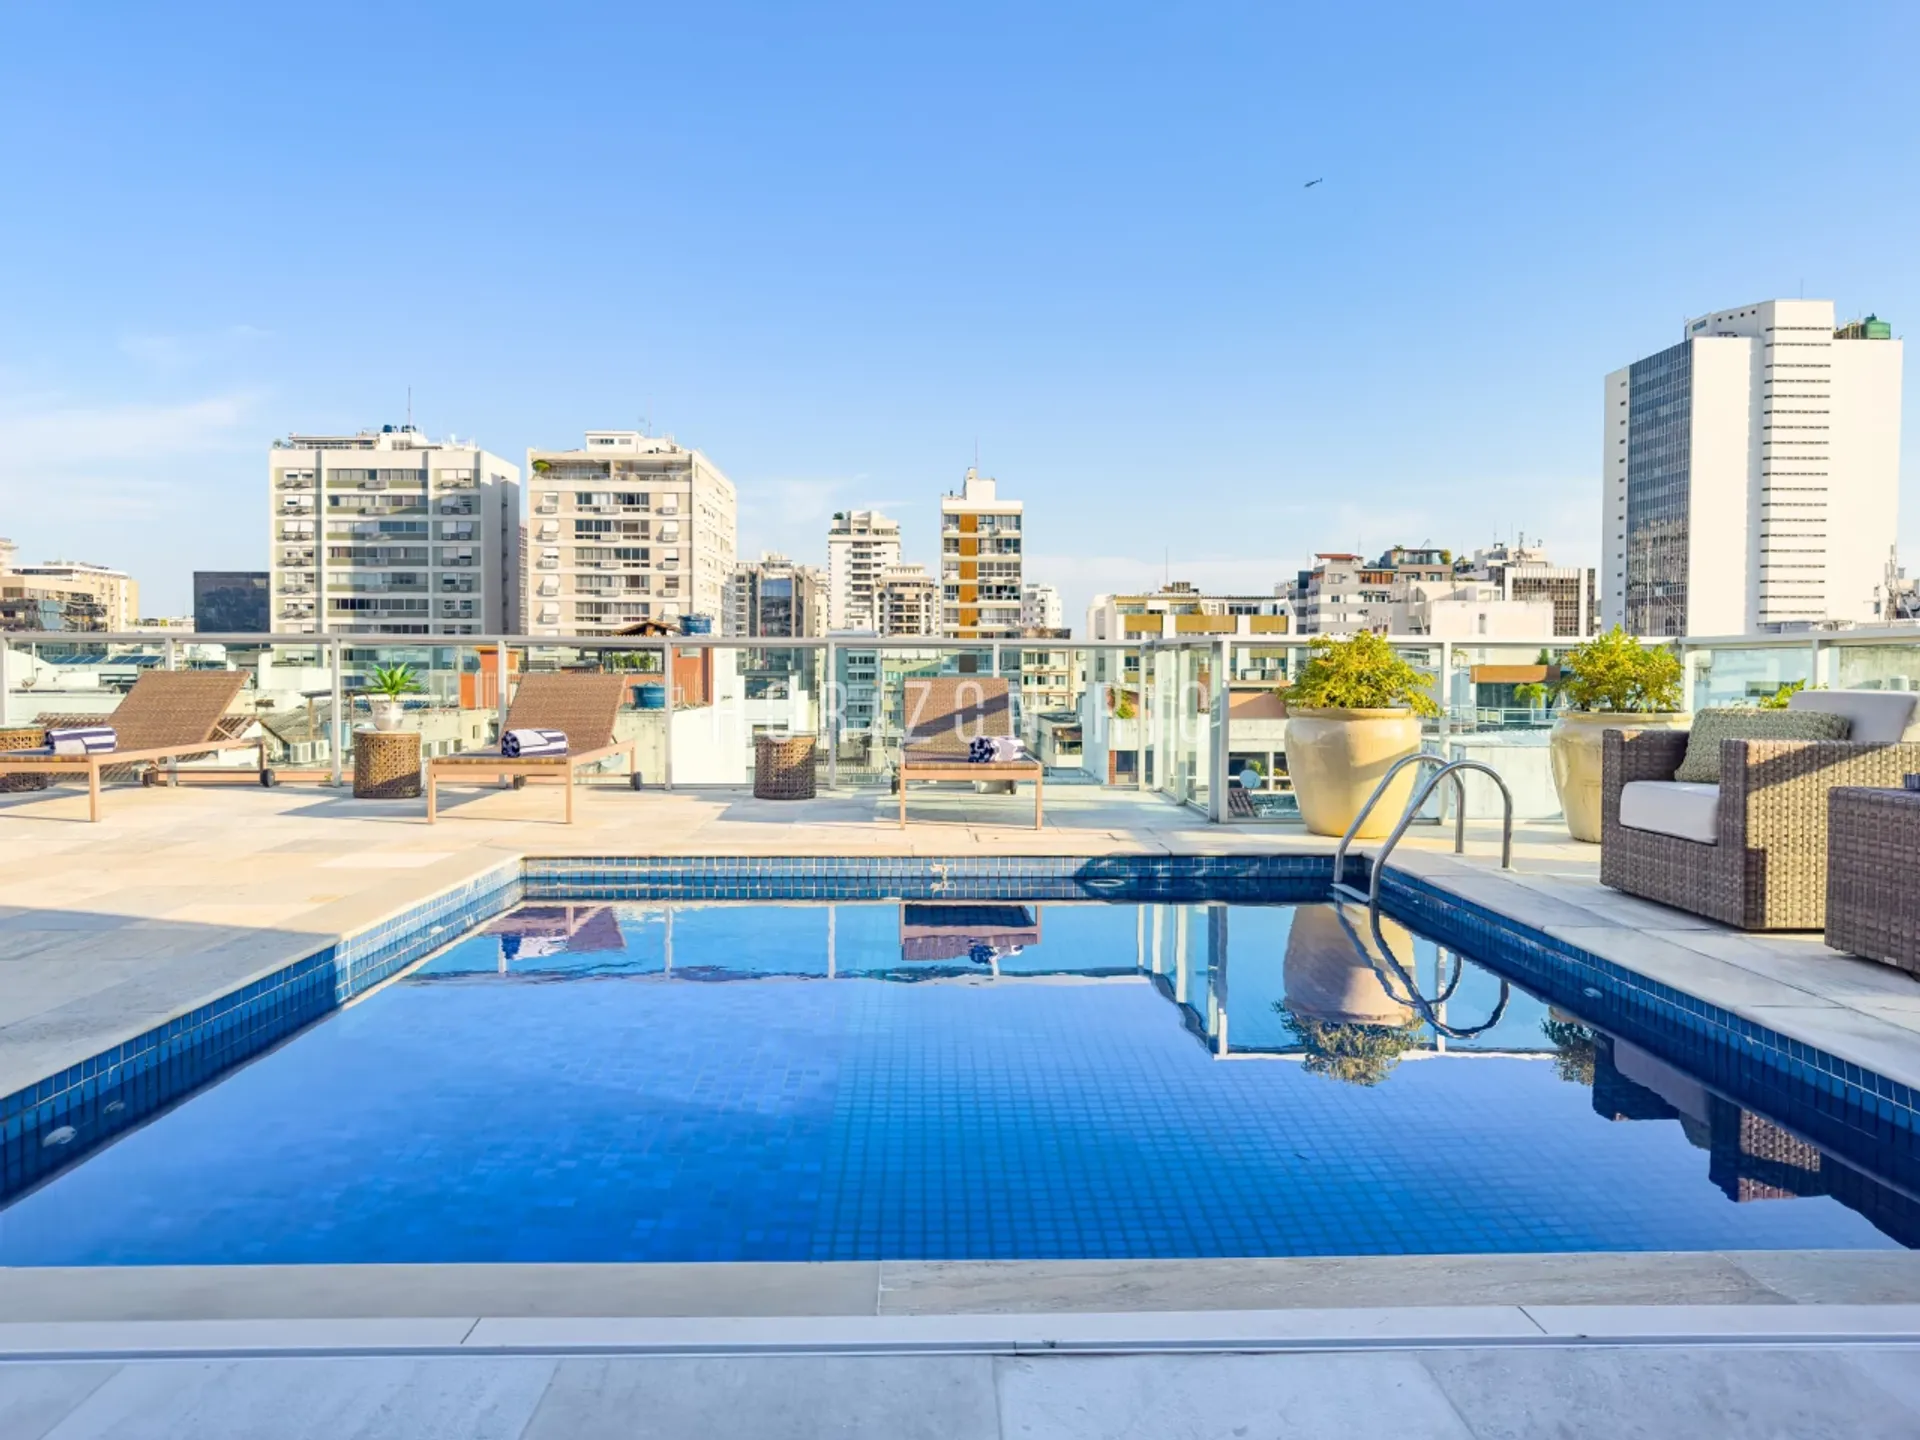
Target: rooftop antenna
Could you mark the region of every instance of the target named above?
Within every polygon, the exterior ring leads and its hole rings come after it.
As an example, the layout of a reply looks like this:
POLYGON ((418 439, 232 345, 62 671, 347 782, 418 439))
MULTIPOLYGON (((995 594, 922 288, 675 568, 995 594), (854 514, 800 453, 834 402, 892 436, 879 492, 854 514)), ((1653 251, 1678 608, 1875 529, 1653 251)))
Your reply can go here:
POLYGON ((406 413, 406 424, 409 430, 411 430, 413 418, 411 385, 409 384, 407 388, 406 413))

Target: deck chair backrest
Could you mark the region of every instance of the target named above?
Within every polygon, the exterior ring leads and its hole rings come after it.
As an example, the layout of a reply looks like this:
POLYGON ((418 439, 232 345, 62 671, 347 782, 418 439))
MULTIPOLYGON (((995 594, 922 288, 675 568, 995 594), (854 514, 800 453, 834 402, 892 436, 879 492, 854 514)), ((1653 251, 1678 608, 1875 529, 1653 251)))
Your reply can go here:
POLYGON ((506 716, 507 729, 539 728, 560 730, 567 735, 569 751, 576 753, 601 749, 613 743, 615 719, 623 698, 634 682, 632 678, 609 673, 573 672, 543 672, 523 675, 518 682, 506 716))
POLYGON ((142 674, 106 721, 116 730, 116 749, 135 750, 197 745, 212 740, 222 719, 234 708, 247 676, 241 670, 149 671, 142 674))
POLYGON ((1000 677, 959 675, 905 680, 904 693, 907 748, 918 755, 951 754, 964 757, 973 738, 1011 736, 1014 732, 1008 681, 1000 677))

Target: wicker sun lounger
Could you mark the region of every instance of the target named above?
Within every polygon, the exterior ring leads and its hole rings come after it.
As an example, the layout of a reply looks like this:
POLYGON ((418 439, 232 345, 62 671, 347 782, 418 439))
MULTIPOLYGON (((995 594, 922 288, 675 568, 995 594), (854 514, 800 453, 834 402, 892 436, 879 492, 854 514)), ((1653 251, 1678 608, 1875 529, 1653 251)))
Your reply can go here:
POLYGON ((996 677, 951 676, 905 681, 906 733, 898 771, 900 827, 907 826, 907 788, 909 780, 1031 780, 1035 788, 1034 829, 1043 827, 1044 766, 1037 760, 978 763, 968 760, 970 741, 982 737, 1005 737, 1013 735, 1011 700, 1006 679, 996 677))
POLYGON ((529 674, 519 680, 503 728, 561 730, 568 737, 568 754, 507 759, 496 751, 474 752, 430 758, 426 764, 427 819, 430 824, 437 819, 437 785, 443 776, 478 780, 490 776, 519 789, 529 776, 560 777, 564 782, 566 824, 574 819, 574 788, 579 770, 625 753, 633 788, 640 788, 636 741, 614 739, 615 718, 631 679, 614 674, 558 672, 529 674))
POLYGON ((241 691, 247 676, 240 670, 154 671, 143 673, 109 717, 89 717, 92 723, 109 723, 116 731, 116 749, 87 755, 56 756, 40 751, 0 752, 0 772, 86 777, 89 794, 89 821, 98 821, 101 781, 138 777, 150 784, 161 763, 233 749, 254 749, 258 755, 257 775, 264 786, 275 782, 267 765, 266 739, 240 739, 222 733, 222 724, 241 691))

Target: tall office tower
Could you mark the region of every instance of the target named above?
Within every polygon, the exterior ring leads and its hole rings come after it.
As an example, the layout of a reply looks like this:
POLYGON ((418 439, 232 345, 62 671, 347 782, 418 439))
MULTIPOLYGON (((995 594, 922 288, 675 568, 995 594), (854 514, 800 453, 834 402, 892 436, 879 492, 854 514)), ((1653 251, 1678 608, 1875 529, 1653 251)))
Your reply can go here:
POLYGON ((737 556, 737 498, 734 485, 702 452, 636 431, 587 431, 582 449, 528 451, 531 504, 529 549, 532 559, 527 630, 532 635, 608 635, 645 620, 676 621, 689 614, 720 620, 737 556))
POLYGON ((1059 590, 1054 585, 1038 582, 1026 582, 1022 588, 1022 630, 1057 630, 1064 626, 1064 609, 1059 590))
POLYGON ((1023 554, 1023 502, 999 499, 996 481, 967 469, 961 490, 941 499, 941 532, 942 632, 949 637, 963 639, 1018 638, 1022 625, 1023 554))
POLYGON ((738 563, 728 583, 722 630, 726 636, 793 638, 814 638, 826 634, 826 582, 817 567, 799 564, 776 552, 764 552, 758 561, 738 563))
POLYGON ((295 435, 275 443, 269 455, 271 620, 274 631, 363 635, 460 635, 515 632, 519 627, 518 528, 521 504, 518 467, 469 442, 432 442, 412 426, 386 427, 349 436, 295 435))
POLYGON ((828 625, 831 630, 879 630, 878 591, 882 571, 900 563, 900 524, 871 509, 836 513, 828 534, 828 625))
POLYGON ((938 590, 936 582, 922 564, 899 564, 887 567, 882 571, 879 584, 879 632, 884 636, 930 636, 938 633, 938 590))
POLYGON ((1876 316, 1836 327, 1830 300, 1773 300, 1689 320, 1679 343, 1610 374, 1605 381, 1602 621, 1642 635, 1733 635, 1885 618, 1884 561, 1897 525, 1902 344, 1876 316))

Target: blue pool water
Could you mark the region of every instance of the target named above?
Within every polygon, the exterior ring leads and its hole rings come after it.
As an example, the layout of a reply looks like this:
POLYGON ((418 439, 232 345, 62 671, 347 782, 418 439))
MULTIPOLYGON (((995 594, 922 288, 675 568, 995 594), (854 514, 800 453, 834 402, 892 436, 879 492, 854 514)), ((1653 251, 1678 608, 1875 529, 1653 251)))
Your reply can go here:
POLYGON ((1668 1057, 1546 1006, 1481 966, 1389 925, 1384 936, 1407 981, 1445 1002, 1409 1010, 1393 965, 1326 905, 994 903, 545 904, 522 907, 0 1209, 0 1264, 1160 1257, 1893 1246, 1869 1218, 1908 1213, 1876 1179, 1804 1142, 1781 1117, 1743 1109, 1668 1057))

